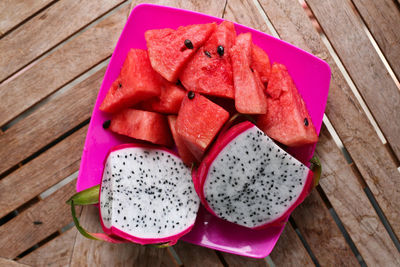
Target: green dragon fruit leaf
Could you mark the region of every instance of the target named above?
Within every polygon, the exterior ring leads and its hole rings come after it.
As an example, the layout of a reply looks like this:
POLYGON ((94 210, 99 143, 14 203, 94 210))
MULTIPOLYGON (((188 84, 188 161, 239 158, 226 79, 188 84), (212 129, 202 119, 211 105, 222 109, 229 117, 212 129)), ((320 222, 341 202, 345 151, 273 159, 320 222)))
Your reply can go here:
POLYGON ((73 201, 75 205, 84 205, 97 204, 99 201, 99 199, 100 185, 96 185, 85 190, 79 192, 73 195, 66 203, 71 205, 73 201))
POLYGON ((316 187, 319 183, 319 181, 321 177, 322 169, 320 161, 317 156, 314 155, 310 161, 311 165, 310 167, 314 174, 314 187, 316 187))
POLYGON ((91 233, 85 230, 80 224, 79 220, 76 215, 75 205, 86 205, 97 204, 98 202, 100 189, 100 185, 97 185, 77 193, 70 198, 70 199, 65 202, 71 206, 71 211, 73 220, 75 225, 77 229, 81 234, 87 238, 95 240, 111 242, 112 243, 127 243, 127 241, 123 240, 116 239, 103 233, 91 233))

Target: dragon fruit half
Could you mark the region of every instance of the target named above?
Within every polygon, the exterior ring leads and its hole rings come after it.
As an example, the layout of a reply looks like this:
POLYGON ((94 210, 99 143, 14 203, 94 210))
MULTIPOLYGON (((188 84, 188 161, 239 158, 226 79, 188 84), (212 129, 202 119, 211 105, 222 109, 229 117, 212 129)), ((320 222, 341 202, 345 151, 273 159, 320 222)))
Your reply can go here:
POLYGON ((273 225, 279 225, 285 222, 293 209, 301 203, 313 187, 313 173, 307 167, 284 151, 252 123, 247 121, 235 125, 220 137, 204 159, 197 170, 192 173, 195 187, 201 201, 208 211, 224 220, 250 228, 258 229, 273 225))
MULTIPOLYGON (((101 185, 97 187, 97 203, 99 201, 100 219, 105 235, 94 234, 94 239, 101 239, 112 242, 119 242, 123 240, 141 244, 150 244, 167 243, 172 246, 182 236, 189 232, 193 226, 196 218, 200 202, 193 185, 189 168, 185 166, 181 159, 172 151, 143 144, 126 144, 113 147, 106 158, 101 185)), ((79 202, 76 196, 69 200, 79 202)), ((74 221, 80 231, 79 222, 74 221)), ((84 191, 77 194, 85 194, 84 191)))

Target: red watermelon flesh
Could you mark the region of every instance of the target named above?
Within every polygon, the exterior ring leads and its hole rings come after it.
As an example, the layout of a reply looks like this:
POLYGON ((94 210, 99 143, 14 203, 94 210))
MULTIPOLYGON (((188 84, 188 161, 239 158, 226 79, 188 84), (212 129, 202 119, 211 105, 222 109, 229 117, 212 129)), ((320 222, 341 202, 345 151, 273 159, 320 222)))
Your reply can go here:
POLYGON ((291 146, 300 146, 317 142, 318 138, 315 128, 309 115, 305 104, 294 83, 285 66, 281 64, 273 63, 269 84, 268 82, 267 92, 271 97, 267 97, 268 105, 268 110, 267 114, 259 116, 257 122, 258 127, 262 130, 269 136, 279 142, 290 147, 291 146))
POLYGON ((177 116, 173 115, 169 115, 171 116, 168 116, 168 121, 172 135, 176 145, 178 152, 178 153, 182 160, 187 166, 191 166, 193 164, 192 163, 196 162, 196 159, 190 151, 185 144, 183 140, 178 134, 176 130, 176 124, 177 116))
POLYGON ((208 24, 198 24, 180 27, 176 30, 166 28, 166 29, 149 30, 145 32, 145 37, 147 44, 151 64, 156 71, 167 80, 172 82, 176 82, 181 71, 184 66, 191 57, 196 52, 198 48, 202 46, 216 28, 216 23, 210 23, 208 24), (185 45, 185 40, 191 41, 187 45, 185 45))
POLYGON ((191 59, 183 70, 180 76, 180 80, 186 89, 204 94, 229 98, 234 98, 234 93, 232 71, 229 55, 229 50, 235 42, 236 34, 233 22, 223 21, 216 29, 205 44, 200 48, 192 59, 191 59), (218 53, 218 49, 219 45, 223 48, 223 52, 218 53))
POLYGON ((131 109, 125 109, 116 114, 112 117, 110 126, 110 130, 116 133, 128 136, 133 138, 150 142, 155 144, 167 146, 172 146, 173 142, 168 124, 167 118, 163 115, 158 113, 139 110, 131 109))
POLYGON ((140 108, 145 109, 143 110, 153 111, 166 114, 178 114, 179 108, 180 110, 181 103, 187 92, 179 85, 170 82, 162 78, 161 87, 161 93, 159 97, 155 98, 145 101, 140 104, 140 108))
POLYGON ((258 46, 254 44, 253 43, 252 50, 252 60, 251 67, 253 70, 257 70, 260 76, 262 82, 265 84, 267 83, 270 75, 271 67, 269 58, 267 54, 263 49, 258 46))
POLYGON ((235 41, 235 46, 241 49, 244 53, 249 62, 249 65, 251 65, 252 55, 252 38, 251 33, 243 33, 238 35, 235 41))
POLYGON ((111 113, 114 113, 125 108, 131 107, 141 101, 160 95, 160 77, 152 68, 146 50, 138 49, 131 49, 128 54, 125 60, 118 78, 114 82, 109 90, 100 107, 100 110, 111 113))
POLYGON ((182 102, 181 108, 178 114, 177 122, 176 124, 177 132, 184 141, 186 145, 196 159, 200 161, 205 151, 229 117, 229 113, 219 106, 198 93, 189 92, 182 102), (191 100, 188 96, 194 96, 191 100))
POLYGON ((266 96, 264 92, 265 89, 256 70, 250 69, 251 59, 252 38, 250 32, 245 34, 241 34, 237 37, 236 44, 231 48, 230 54, 232 63, 235 93, 235 105, 238 112, 246 114, 265 114, 267 111, 267 103, 266 96))

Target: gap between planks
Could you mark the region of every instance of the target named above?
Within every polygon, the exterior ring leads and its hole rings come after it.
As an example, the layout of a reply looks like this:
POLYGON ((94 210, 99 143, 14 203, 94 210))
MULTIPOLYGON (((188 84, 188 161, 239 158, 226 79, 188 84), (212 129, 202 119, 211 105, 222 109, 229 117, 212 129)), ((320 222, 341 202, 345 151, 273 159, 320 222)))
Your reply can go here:
MULTIPOLYGON (((278 13, 277 15, 279 16, 278 13)), ((289 19, 289 21, 290 21, 290 20, 289 19)))
POLYGON ((66 40, 42 55, 29 65, 14 75, 9 79, 0 84, 0 96, 10 103, 8 109, 0 108, 0 126, 9 123, 6 127, 2 127, 3 131, 7 129, 11 126, 9 122, 22 113, 30 107, 69 83, 75 78, 97 64, 103 61, 111 55, 120 32, 125 24, 120 20, 120 16, 126 12, 129 1, 118 6, 96 20, 81 30, 73 34, 66 40), (21 93, 14 93, 19 91, 28 86, 32 86, 32 97, 29 99, 21 99, 21 93), (85 51, 84 46, 88 49, 95 50, 94 42, 103 42, 103 47, 102 45, 97 54, 90 51, 85 51), (81 57, 76 55, 80 52, 84 53, 83 58, 88 57, 88 59, 81 64, 77 64, 81 57), (48 73, 56 78, 50 79, 43 77, 43 73, 48 73), (65 63, 67 67, 64 72, 58 67, 65 63), (100 40, 107 35, 103 32, 108 29, 110 32, 105 40, 100 40), (23 75, 26 71, 26 79, 30 80, 31 84, 28 83, 23 75), (48 85, 44 84, 44 80, 48 80, 48 85))
POLYGON ((400 120, 400 92, 394 81, 390 76, 376 50, 365 32, 365 27, 360 20, 349 0, 336 2, 332 1, 326 1, 320 2, 313 0, 306 0, 308 5, 321 26, 323 30, 354 83, 368 106, 381 129, 397 156, 400 157, 400 142, 398 138, 400 131, 400 125, 392 122, 400 120), (339 19, 340 23, 336 23, 339 19))
MULTIPOLYGON (((76 25, 76 29, 69 30, 67 26, 65 32, 61 32, 62 35, 57 39, 57 31, 54 35, 54 44, 46 45, 44 40, 35 40, 37 43, 35 47, 31 47, 25 55, 23 50, 15 51, 10 51, 7 53, 19 53, 21 54, 16 56, 13 63, 12 58, 4 58, 0 56, 1 60, 8 60, 9 64, 7 68, 0 68, 0 82, 2 83, 11 79, 17 75, 21 75, 24 71, 33 65, 42 57, 51 53, 61 44, 86 30, 96 23, 97 20, 108 14, 123 4, 127 5, 129 3, 124 0, 114 0, 106 2, 102 5, 91 7, 94 11, 97 7, 99 14, 92 14, 88 13, 81 17, 85 24, 80 25, 76 25), (107 5, 109 9, 104 9, 107 5), (24 59, 18 59, 22 57, 24 59)), ((61 0, 52 5, 48 8, 37 15, 17 29, 9 34, 4 38, 0 38, 0 48, 6 49, 8 46, 13 45, 10 38, 16 38, 23 39, 22 31, 29 30, 29 27, 35 27, 30 24, 35 23, 44 23, 40 20, 47 18, 47 13, 51 14, 51 19, 58 19, 56 15, 52 13, 55 10, 62 8, 63 5, 71 6, 72 9, 74 4, 76 5, 80 3, 66 3, 71 0, 61 0)), ((12 47, 15 49, 16 45, 15 43, 12 47)), ((89 2, 85 3, 89 6, 89 2)), ((97 2, 95 0, 92 4, 97 2)))
POLYGON ((400 85, 397 78, 400 78, 400 46, 393 46, 392 44, 400 44, 400 28, 398 27, 400 24, 400 11, 394 0, 382 0, 378 2, 374 0, 351 0, 350 4, 352 7, 358 18, 364 26, 367 34, 388 70, 390 70, 391 77, 397 82, 398 88, 400 85))
MULTIPOLYGON (((384 145, 395 165, 399 167, 399 173, 400 171, 400 159, 396 155, 391 145, 387 141, 382 131, 378 125, 376 120, 368 107, 347 71, 323 31, 317 20, 315 22, 319 28, 318 32, 320 35, 322 40, 329 52, 342 74, 353 93, 358 101, 367 117, 374 128, 379 138, 384 145)), ((399 82, 395 76, 393 70, 389 65, 386 59, 376 43, 364 22, 360 17, 359 19, 365 32, 373 46, 376 52, 380 58, 394 82, 399 89, 400 90, 399 82)), ((302 0, 298 1, 303 4, 308 8, 307 4, 302 0)), ((313 12, 310 10, 311 14, 313 12)))
POLYGON ((3 0, 0 4, 0 12, 0 17, 3 17, 3 20, 4 21, 0 21, 0 39, 4 37, 23 24, 52 5, 59 0, 50 0, 32 1, 32 3, 28 3, 28 1, 19 1, 20 6, 17 5, 15 0, 3 0), (11 17, 11 23, 6 21, 11 17), (4 18, 7 14, 10 17, 4 18), (27 6, 22 6, 25 4, 27 6))
MULTIPOLYGON (((391 169, 393 161, 391 162, 387 155, 387 150, 384 146, 379 147, 375 140, 375 136, 371 132, 370 125, 365 124, 365 114, 359 112, 357 102, 353 100, 346 87, 347 83, 343 81, 338 73, 335 65, 331 65, 334 77, 330 94, 330 98, 328 98, 328 103, 327 110, 338 128, 342 136, 346 137, 345 144, 350 148, 349 152, 355 157, 355 162, 363 168, 362 172, 370 181, 375 176, 381 176, 387 179, 382 179, 380 183, 376 184, 372 184, 374 191, 386 189, 381 195, 379 201, 383 201, 390 211, 389 214, 395 210, 391 203, 384 198, 386 191, 389 196, 391 191, 388 187, 393 181, 392 175, 398 175, 398 171, 391 169), (368 166, 371 164, 378 164, 377 160, 388 167, 386 168, 372 169, 368 166), (340 99, 349 105, 343 107, 337 102, 340 99), (350 114, 353 119, 351 123, 348 119, 350 114), (343 114, 342 108, 348 114, 343 114), (336 106, 331 106, 333 101, 336 106), (366 145, 363 143, 369 141, 366 145), (353 126, 357 125, 357 129, 353 126)), ((317 40, 316 36, 307 36, 307 39, 297 40, 291 35, 286 34, 287 40, 295 40, 299 45, 307 50, 315 51, 314 54, 323 53, 325 59, 332 63, 332 61, 317 40)), ((296 23, 294 31, 305 30, 296 23)), ((396 223, 396 219, 392 215, 391 219, 396 223)))

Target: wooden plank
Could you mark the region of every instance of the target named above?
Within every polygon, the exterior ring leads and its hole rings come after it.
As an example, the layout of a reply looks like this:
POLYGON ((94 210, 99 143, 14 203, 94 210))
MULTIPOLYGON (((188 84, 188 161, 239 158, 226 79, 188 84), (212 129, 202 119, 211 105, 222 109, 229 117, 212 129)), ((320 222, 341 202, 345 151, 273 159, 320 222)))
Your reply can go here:
MULTIPOLYGON (((134 244, 114 244, 87 239, 78 233, 75 243, 70 266, 87 266, 89 263, 94 266, 161 266, 175 266, 174 260, 167 250, 169 249, 160 249, 148 246, 142 246, 134 244)), ((88 231, 95 232, 101 232, 101 226, 99 220, 98 208, 94 206, 85 206, 82 211, 82 215, 80 219, 81 223, 88 231)))
POLYGON ((55 0, 2 0, 0 3, 0 18, 2 18, 0 21, 0 37, 7 32, 34 14, 54 1, 55 0))
POLYGON ((21 253, 47 237, 72 221, 70 207, 65 202, 75 191, 75 179, 58 190, 53 194, 29 208, 25 210, 19 215, 0 227, 0 257, 12 259, 21 253))
POLYGON ((255 6, 253 1, 228 0, 224 14, 224 18, 228 20, 232 21, 248 26, 266 33, 271 34, 264 19, 261 15, 256 6, 255 6))
POLYGON ((7 51, 7 53, 0 53, 0 82, 20 69, 45 52, 64 40, 69 36, 123 1, 124 0, 106 0, 92 1, 88 0, 84 1, 67 0, 63 0, 56 3, 47 9, 41 12, 26 23, 0 40, 0 51, 7 51))
MULTIPOLYGON (((337 1, 333 0, 321 2, 317 0, 306 0, 331 43, 344 65, 381 129, 392 148, 398 159, 400 159, 400 118, 400 91, 386 69, 364 31, 361 23, 355 15, 349 2, 347 1, 337 1)), ((391 44, 393 46, 399 46, 399 42, 391 44)), ((398 28, 398 24, 392 26, 398 28)), ((385 27, 385 31, 391 29, 385 27)), ((398 47, 396 51, 400 51, 398 47)))
POLYGON ((75 227, 67 231, 49 242, 30 253, 26 256, 18 260, 19 263, 27 264, 33 266, 43 266, 52 267, 69 266, 70 261, 72 253, 73 247, 78 232, 75 227))
POLYGON ((176 252, 181 260, 184 266, 202 267, 203 266, 218 266, 222 267, 223 266, 214 250, 199 246, 188 243, 180 241, 173 247, 176 252))
POLYGON ((3 160, 0 163, 0 173, 17 164, 21 161, 47 144, 86 120, 90 117, 104 74, 106 68, 103 68, 85 80, 73 87, 59 94, 32 114, 20 121, 0 136, 0 156, 3 160))
POLYGON ((19 263, 15 261, 3 258, 0 257, 0 266, 15 267, 26 267, 30 265, 24 265, 26 264, 19 263))
POLYGON ((59 48, 48 56, 36 61, 34 65, 10 81, 0 84, 0 98, 4 104, 0 106, 0 125, 3 125, 30 107, 103 60, 111 55, 120 34, 125 23, 125 15, 128 10, 129 6, 124 6, 119 10, 59 48), (27 97, 27 88, 29 88, 29 97, 27 97))
POLYGON ((376 133, 351 90, 319 36, 297 0, 270 0, 272 1, 261 0, 260 2, 272 23, 279 33, 281 38, 327 61, 331 68, 332 74, 332 78, 326 110, 326 113, 340 137, 344 145, 363 176, 389 221, 395 232, 400 236, 400 211, 397 204, 400 203, 400 175, 395 164, 392 160, 390 154, 381 143, 376 133))
POLYGON ((315 266, 310 256, 299 239, 295 231, 290 223, 288 223, 285 228, 274 249, 271 253, 270 256, 272 260, 277 267, 282 266, 315 266))
POLYGON ((321 266, 354 266, 358 265, 358 261, 352 252, 343 235, 334 221, 320 196, 316 190, 313 190, 311 194, 307 197, 303 203, 294 210, 292 217, 295 221, 301 233, 306 239, 306 240, 321 266))
POLYGON ((267 267, 269 266, 265 259, 258 259, 246 257, 241 256, 233 254, 223 252, 219 252, 223 257, 225 261, 229 267, 240 267, 244 266, 259 267, 267 267))
POLYGON ((321 179, 320 184, 322 188, 336 212, 341 219, 346 229, 359 251, 368 266, 385 266, 396 265, 400 266, 400 255, 376 213, 357 178, 352 171, 351 167, 347 163, 341 152, 332 139, 326 127, 323 127, 320 136, 316 151, 321 161, 323 168, 323 177, 327 179, 321 179))
POLYGON ((370 31, 393 70, 398 79, 400 79, 400 14, 399 10, 393 0, 383 0, 379 1, 367 0, 351 0, 356 7, 370 31))
POLYGON ((38 195, 47 189, 78 170, 79 168, 80 158, 88 126, 85 126, 39 156, 21 167, 4 178, 0 182, 0 206, 2 207, 0 211, 0 217, 2 217, 38 195), (14 193, 18 190, 18 194, 14 193))
POLYGON ((225 4, 225 0, 207 0, 201 1, 191 0, 183 1, 173 0, 175 1, 167 0, 141 0, 137 1, 133 1, 132 6, 131 4, 132 9, 138 4, 144 3, 148 3, 167 6, 179 8, 189 10, 200 12, 210 15, 220 17, 222 16, 225 4))

